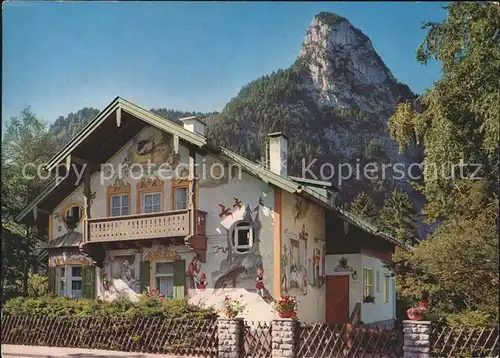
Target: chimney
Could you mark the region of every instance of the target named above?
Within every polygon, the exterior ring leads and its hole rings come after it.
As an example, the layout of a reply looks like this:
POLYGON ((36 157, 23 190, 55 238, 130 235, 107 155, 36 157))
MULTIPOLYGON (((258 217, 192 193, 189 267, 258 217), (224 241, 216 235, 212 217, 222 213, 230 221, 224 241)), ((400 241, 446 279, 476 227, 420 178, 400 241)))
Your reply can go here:
POLYGON ((195 116, 192 116, 188 117, 180 118, 180 120, 183 124, 183 127, 188 130, 199 135, 204 136, 205 136, 205 123, 204 123, 195 116))
POLYGON ((285 135, 280 132, 277 132, 268 134, 269 138, 269 169, 273 172, 281 176, 287 176, 287 171, 288 139, 285 135))

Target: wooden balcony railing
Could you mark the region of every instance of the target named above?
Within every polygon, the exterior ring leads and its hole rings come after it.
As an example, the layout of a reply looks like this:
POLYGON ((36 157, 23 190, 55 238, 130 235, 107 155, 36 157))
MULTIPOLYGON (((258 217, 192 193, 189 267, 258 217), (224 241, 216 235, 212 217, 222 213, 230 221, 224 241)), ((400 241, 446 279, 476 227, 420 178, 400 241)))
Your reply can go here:
MULTIPOLYGON (((176 211, 161 212, 145 214, 131 215, 113 217, 95 218, 88 219, 86 225, 85 242, 101 242, 146 239, 186 236, 190 234, 190 214, 189 210, 174 210, 176 211)), ((197 214, 197 231, 202 225, 204 233, 204 215, 203 218, 203 225, 200 224, 200 216, 197 214)))

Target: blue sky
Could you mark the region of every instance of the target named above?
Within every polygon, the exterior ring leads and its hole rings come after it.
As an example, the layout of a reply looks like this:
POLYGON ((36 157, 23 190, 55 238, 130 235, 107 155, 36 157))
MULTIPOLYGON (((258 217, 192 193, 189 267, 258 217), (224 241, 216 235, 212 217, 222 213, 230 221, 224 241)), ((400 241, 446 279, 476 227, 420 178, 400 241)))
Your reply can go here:
POLYGON ((314 15, 321 11, 335 12, 345 17, 369 37, 378 53, 397 78, 419 94, 439 78, 440 67, 436 62, 423 66, 415 61, 415 52, 425 33, 420 27, 423 21, 441 21, 447 13, 440 7, 446 3, 428 2, 413 3, 393 2, 338 2, 233 2, 178 2, 3 2, 3 83, 2 114, 4 118, 17 115, 24 106, 30 105, 34 112, 48 122, 52 122, 59 116, 89 106, 101 109, 119 95, 147 108, 164 107, 183 110, 207 111, 220 110, 244 85, 260 76, 291 65, 299 53, 305 32, 314 15))

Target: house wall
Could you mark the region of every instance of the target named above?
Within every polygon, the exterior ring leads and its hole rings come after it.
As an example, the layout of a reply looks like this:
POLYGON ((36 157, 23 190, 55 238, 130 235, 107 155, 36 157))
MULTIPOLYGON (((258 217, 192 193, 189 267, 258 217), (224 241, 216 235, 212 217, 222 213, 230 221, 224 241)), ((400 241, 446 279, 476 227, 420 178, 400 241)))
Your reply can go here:
MULTIPOLYGON (((206 218, 207 253, 205 262, 200 262, 194 253, 184 246, 173 246, 169 240, 155 240, 151 248, 111 250, 106 251, 104 268, 100 274, 106 274, 111 288, 106 291, 103 287, 102 276, 95 280, 100 283, 97 292, 100 297, 112 299, 121 289, 113 286, 113 280, 117 280, 116 285, 122 287, 122 291, 132 298, 140 292, 141 262, 145 261, 150 250, 169 252, 174 259, 180 258, 186 262, 186 291, 193 303, 220 306, 226 294, 236 297, 242 296, 247 305, 247 318, 256 319, 273 319, 272 305, 264 296, 270 296, 273 291, 274 189, 251 175, 241 172, 237 166, 230 167, 212 156, 196 154, 197 173, 199 180, 197 184, 196 207, 207 213, 206 218), (232 247, 232 232, 236 224, 243 220, 251 223, 254 233, 254 245, 247 253, 237 253, 232 247), (256 288, 257 269, 263 269, 264 290, 258 294, 256 288), (126 267, 133 277, 129 280, 124 280, 121 268, 126 267), (197 289, 203 273, 205 290, 197 289)), ((92 176, 90 188, 95 194, 91 208, 91 218, 107 217, 107 192, 109 187, 115 184, 120 165, 129 164, 146 159, 136 154, 137 142, 153 137, 157 144, 162 140, 162 133, 151 126, 141 132, 113 157, 103 171, 92 176)), ((84 206, 83 184, 55 208, 53 216, 54 239, 69 231, 62 219, 67 208, 76 204, 84 206)), ((169 160, 187 165, 189 156, 189 150, 180 143, 178 156, 174 157, 172 144, 168 136, 162 142, 165 142, 163 154, 159 154, 162 163, 169 160)), ((130 185, 129 214, 136 214, 137 186, 140 182, 140 177, 124 170, 121 176, 125 185, 130 185)), ((171 180, 165 180, 163 187, 162 210, 171 210, 171 180)), ((74 230, 83 233, 83 225, 81 224, 74 230)))
POLYGON ((389 277, 389 301, 384 304, 384 275, 391 275, 391 271, 385 267, 381 259, 361 254, 346 254, 344 255, 326 255, 327 275, 345 274, 349 274, 349 316, 352 312, 357 302, 361 302, 361 320, 365 323, 370 323, 394 319, 395 315, 396 300, 394 279, 389 277), (374 273, 374 292, 375 302, 371 303, 363 303, 363 267, 373 269, 374 273), (339 269, 339 260, 343 257, 347 260, 347 265, 350 269, 339 269), (352 273, 356 270, 356 279, 352 279, 352 273), (377 271, 380 277, 378 288, 377 285, 377 271))
POLYGON ((326 297, 325 272, 325 216, 324 209, 313 203, 309 202, 298 196, 283 192, 282 207, 282 242, 281 255, 282 259, 281 266, 281 293, 296 296, 298 304, 298 318, 308 321, 325 322, 326 297))

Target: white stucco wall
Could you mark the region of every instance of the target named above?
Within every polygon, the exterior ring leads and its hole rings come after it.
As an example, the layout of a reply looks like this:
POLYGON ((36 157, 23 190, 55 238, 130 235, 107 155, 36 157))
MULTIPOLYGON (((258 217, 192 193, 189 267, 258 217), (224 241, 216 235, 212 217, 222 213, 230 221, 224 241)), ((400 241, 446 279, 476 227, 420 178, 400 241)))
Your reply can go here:
POLYGON ((348 254, 344 255, 327 255, 326 259, 327 265, 327 275, 343 274, 334 270, 338 263, 339 259, 343 257, 347 259, 347 264, 352 270, 343 273, 349 275, 349 316, 352 312, 357 302, 361 302, 361 320, 366 323, 389 320, 395 318, 395 308, 396 300, 394 280, 391 276, 389 279, 389 300, 386 304, 384 301, 384 279, 385 275, 390 275, 391 272, 383 266, 382 260, 362 254, 348 254), (375 303, 363 303, 363 267, 373 269, 374 275, 374 291, 375 303), (356 270, 356 279, 352 279, 352 273, 356 270), (379 286, 377 290, 377 271, 379 275, 379 286))
POLYGON ((298 315, 300 319, 312 322, 323 322, 327 319, 325 315, 326 295, 325 256, 325 221, 324 209, 314 203, 308 202, 301 197, 283 192, 283 217, 282 221, 283 237, 281 252, 282 258, 282 271, 286 276, 285 282, 282 282, 281 293, 296 296, 298 304, 298 315), (293 270, 293 266, 298 266, 298 270, 293 270))

